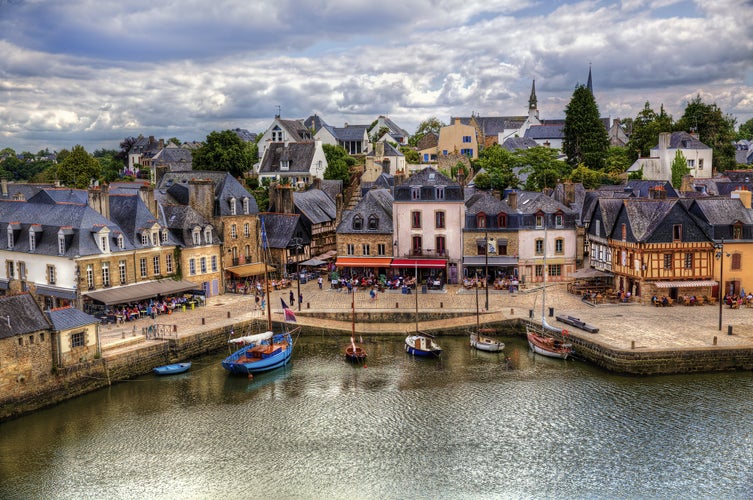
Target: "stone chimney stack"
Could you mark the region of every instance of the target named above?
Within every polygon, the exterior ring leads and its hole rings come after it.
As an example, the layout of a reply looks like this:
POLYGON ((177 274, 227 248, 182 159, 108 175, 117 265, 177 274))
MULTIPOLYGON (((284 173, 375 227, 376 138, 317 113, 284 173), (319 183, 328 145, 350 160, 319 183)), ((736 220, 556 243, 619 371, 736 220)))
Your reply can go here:
POLYGON ((190 179, 188 183, 189 195, 189 205, 207 220, 214 221, 214 190, 212 181, 208 179, 190 179))
POLYGON ((688 174, 683 176, 681 185, 680 192, 695 192, 694 183, 694 177, 688 174))
POLYGON ((109 188, 107 184, 103 184, 100 186, 90 186, 88 189, 88 205, 107 219, 110 219, 109 204, 109 188))
POLYGON ((658 186, 654 186, 649 189, 649 199, 666 199, 666 192, 663 186, 657 185, 658 186))
POLYGON ((379 158, 380 160, 384 155, 384 142, 382 141, 377 141, 375 144, 375 157, 379 158))
POLYGON ((742 186, 740 188, 732 192, 730 196, 732 198, 738 198, 746 209, 750 209, 752 204, 753 192, 749 191, 742 186))
POLYGON ((159 216, 155 199, 153 186, 149 185, 143 185, 139 190, 139 196, 144 203, 155 218, 159 220, 159 216))
POLYGON ((515 191, 510 191, 512 192, 508 193, 507 200, 507 204, 509 205, 511 209, 516 210, 517 210, 518 200, 518 193, 515 191))
POLYGON ((575 202, 575 184, 570 181, 566 181, 564 184, 564 203, 567 207, 571 207, 575 202))
POLYGON ((2 197, 8 197, 8 183, 7 179, 4 178, 0 180, 0 185, 2 192, 2 197))
POLYGON ((274 184, 270 186, 270 197, 269 208, 270 212, 289 214, 294 214, 293 189, 288 185, 274 184))

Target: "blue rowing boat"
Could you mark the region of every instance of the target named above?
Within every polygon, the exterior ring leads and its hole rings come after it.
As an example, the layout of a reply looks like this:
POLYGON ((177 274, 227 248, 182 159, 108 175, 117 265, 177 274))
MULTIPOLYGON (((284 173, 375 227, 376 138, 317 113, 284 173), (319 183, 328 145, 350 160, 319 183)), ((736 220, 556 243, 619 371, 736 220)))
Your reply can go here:
POLYGON ((290 332, 284 332, 277 335, 270 331, 265 333, 230 340, 230 343, 241 343, 242 347, 230 355, 222 362, 222 366, 228 371, 235 374, 254 374, 269 371, 286 365, 290 360, 292 354, 293 342, 290 332))
POLYGON ((183 373, 190 369, 193 363, 189 362, 184 362, 182 363, 178 363, 161 366, 154 368, 152 371, 158 375, 169 375, 183 373))

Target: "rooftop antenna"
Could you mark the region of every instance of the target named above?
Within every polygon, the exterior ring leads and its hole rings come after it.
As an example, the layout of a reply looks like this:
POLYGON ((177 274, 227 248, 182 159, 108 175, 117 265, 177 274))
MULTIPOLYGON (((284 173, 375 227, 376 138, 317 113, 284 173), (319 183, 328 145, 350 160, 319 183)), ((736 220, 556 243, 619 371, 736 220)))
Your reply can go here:
POLYGON ((281 106, 279 105, 276 106, 277 110, 276 113, 275 118, 280 118, 281 114, 281 106))

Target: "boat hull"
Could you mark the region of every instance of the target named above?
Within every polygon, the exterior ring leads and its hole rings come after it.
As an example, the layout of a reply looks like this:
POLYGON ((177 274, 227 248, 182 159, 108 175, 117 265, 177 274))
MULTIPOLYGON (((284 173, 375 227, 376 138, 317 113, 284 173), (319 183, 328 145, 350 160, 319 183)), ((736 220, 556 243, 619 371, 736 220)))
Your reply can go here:
POLYGON ((470 334, 470 345, 475 348, 482 351, 489 352, 500 352, 504 350, 505 344, 494 339, 489 337, 486 337, 475 334, 470 334))
POLYGON ((350 361, 356 362, 363 361, 367 358, 367 354, 364 348, 360 346, 356 345, 348 345, 345 350, 345 358, 350 361))
POLYGON ((187 362, 183 363, 179 363, 161 366, 153 368, 153 372, 158 375, 169 375, 183 373, 191 368, 191 362, 187 362))
POLYGON ((438 346, 434 340, 428 337, 420 335, 410 335, 405 340, 405 345, 404 345, 406 352, 414 356, 425 357, 437 357, 441 355, 442 349, 438 346))
POLYGON ((222 363, 223 368, 234 374, 250 374, 266 372, 286 365, 291 359, 293 343, 290 333, 279 334, 274 336, 271 343, 268 341, 264 341, 257 344, 251 344, 243 347, 226 358, 222 363))
POLYGON ((567 359, 572 353, 572 345, 550 337, 545 337, 527 328, 527 337, 530 348, 537 354, 547 357, 559 359, 567 359))

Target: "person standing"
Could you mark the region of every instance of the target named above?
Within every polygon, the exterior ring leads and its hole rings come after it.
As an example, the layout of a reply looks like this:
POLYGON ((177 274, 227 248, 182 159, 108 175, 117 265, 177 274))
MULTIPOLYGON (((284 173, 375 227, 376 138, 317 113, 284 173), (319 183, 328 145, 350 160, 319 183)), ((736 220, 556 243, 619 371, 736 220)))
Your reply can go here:
POLYGON ((319 276, 317 280, 318 286, 320 290, 322 290, 323 284, 323 280, 321 276, 319 276))
POLYGON ((291 304, 291 308, 295 303, 295 296, 292 290, 289 293, 289 299, 291 304))

